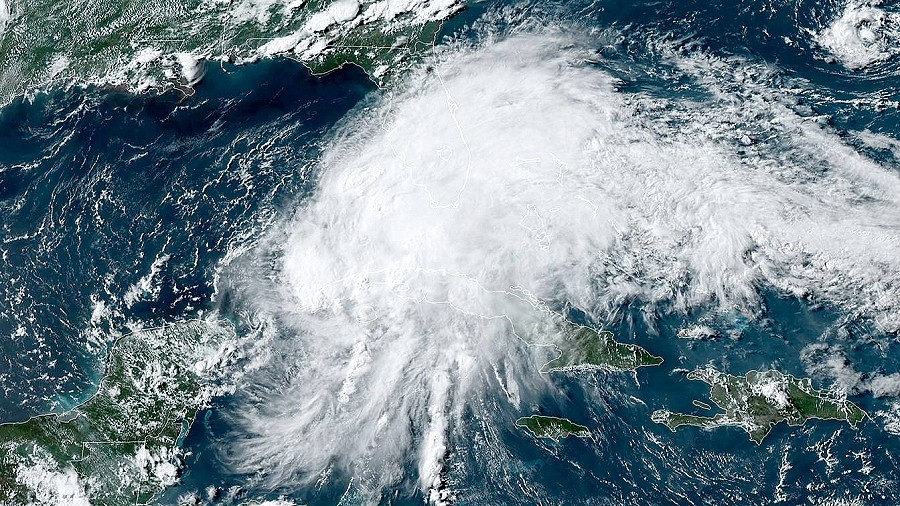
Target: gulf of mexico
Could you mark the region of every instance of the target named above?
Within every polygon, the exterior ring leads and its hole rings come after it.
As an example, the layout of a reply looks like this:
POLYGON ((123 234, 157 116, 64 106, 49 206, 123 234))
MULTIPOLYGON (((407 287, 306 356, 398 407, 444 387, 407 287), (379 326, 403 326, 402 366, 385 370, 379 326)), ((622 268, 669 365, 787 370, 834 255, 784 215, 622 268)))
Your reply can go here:
POLYGON ((54 90, 14 101, 0 111, 0 248, 4 263, 0 275, 0 421, 20 420, 41 412, 65 409, 89 395, 101 375, 105 351, 113 339, 129 329, 195 316, 212 307, 214 268, 233 241, 250 240, 267 222, 311 189, 309 169, 319 155, 321 136, 375 88, 361 71, 351 66, 324 77, 311 76, 304 66, 290 60, 267 60, 251 66, 210 65, 205 79, 190 97, 176 89, 160 95, 136 96, 105 88, 54 90))

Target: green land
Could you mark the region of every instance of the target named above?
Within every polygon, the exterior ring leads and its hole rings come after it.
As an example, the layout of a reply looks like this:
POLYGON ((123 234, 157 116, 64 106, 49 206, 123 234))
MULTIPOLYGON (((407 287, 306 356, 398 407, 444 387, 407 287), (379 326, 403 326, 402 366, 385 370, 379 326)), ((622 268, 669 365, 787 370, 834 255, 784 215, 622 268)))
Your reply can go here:
POLYGON ((382 85, 390 78, 395 76, 397 69, 406 68, 410 62, 416 61, 433 48, 435 38, 442 22, 431 21, 420 25, 405 26, 386 34, 380 27, 364 25, 355 28, 328 46, 322 53, 303 62, 314 74, 325 74, 348 64, 356 65, 366 72, 376 84, 382 85), (379 67, 384 68, 384 73, 378 72, 379 67))
POLYGON ((547 304, 528 293, 513 292, 506 297, 499 298, 498 312, 505 314, 512 326, 513 334, 529 346, 550 348, 556 352, 556 356, 539 368, 541 373, 603 370, 614 372, 633 371, 641 367, 657 366, 663 363, 663 359, 652 354, 638 345, 617 342, 612 332, 596 329, 573 322, 562 313, 551 308, 547 304))
POLYGON ((590 433, 587 427, 574 423, 567 419, 547 416, 534 415, 517 419, 514 425, 529 430, 535 437, 542 438, 547 438, 557 441, 568 436, 585 437, 590 437, 590 433))
POLYGON ((64 413, 38 416, 21 423, 0 424, 0 504, 28 504, 36 497, 54 497, 57 501, 89 500, 92 505, 110 506, 144 504, 164 487, 177 481, 181 463, 178 447, 199 410, 209 399, 209 390, 205 389, 212 365, 203 358, 217 353, 221 358, 224 344, 233 336, 232 331, 213 323, 190 321, 155 329, 143 330, 118 339, 109 353, 105 374, 96 393, 83 403, 64 413), (57 497, 53 496, 53 481, 76 482, 77 497, 57 497))
POLYGON ((180 80, 179 52, 203 60, 250 62, 271 53, 262 49, 270 41, 296 35, 319 49, 312 51, 295 51, 289 44, 275 53, 303 61, 314 73, 323 73, 349 63, 362 67, 378 85, 385 83, 431 48, 442 19, 420 19, 414 7, 389 19, 363 17, 362 13, 374 4, 374 0, 361 0, 356 18, 313 30, 305 28, 310 20, 327 12, 334 2, 322 0, 310 0, 299 5, 295 2, 276 2, 197 0, 146 2, 139 0, 100 0, 73 4, 56 0, 9 2, 10 18, 4 27, 0 22, 0 106, 20 95, 51 86, 92 83, 133 91, 151 87, 164 89, 180 80))
POLYGON ((693 426, 709 429, 726 426, 738 427, 747 432, 751 440, 760 445, 776 423, 785 422, 791 426, 800 426, 813 419, 844 421, 854 428, 867 416, 865 412, 836 391, 813 389, 810 379, 800 379, 774 370, 764 371, 751 371, 743 376, 736 376, 718 371, 710 366, 689 372, 686 378, 706 382, 710 387, 710 400, 724 412, 711 417, 673 412, 668 410, 658 410, 652 413, 652 421, 666 425, 672 432, 681 426, 693 426))
MULTIPOLYGON (((515 335, 529 346, 550 348, 558 354, 540 368, 540 373, 608 371, 613 372, 636 371, 639 367, 658 366, 664 361, 636 344, 621 343, 615 340, 613 333, 595 329, 572 322, 559 313, 552 310, 539 301, 516 296, 503 300, 507 305, 505 313, 518 316, 510 319, 515 335)), ((517 419, 516 426, 526 428, 538 438, 549 438, 556 440, 572 435, 582 437, 590 437, 588 428, 563 418, 535 415, 517 419)))
POLYGON ((663 358, 653 355, 643 348, 633 344, 620 343, 615 340, 613 334, 608 331, 598 331, 591 328, 566 322, 562 338, 554 344, 559 351, 559 356, 547 363, 541 368, 541 372, 550 372, 588 370, 628 371, 647 366, 658 366, 663 362, 663 358))

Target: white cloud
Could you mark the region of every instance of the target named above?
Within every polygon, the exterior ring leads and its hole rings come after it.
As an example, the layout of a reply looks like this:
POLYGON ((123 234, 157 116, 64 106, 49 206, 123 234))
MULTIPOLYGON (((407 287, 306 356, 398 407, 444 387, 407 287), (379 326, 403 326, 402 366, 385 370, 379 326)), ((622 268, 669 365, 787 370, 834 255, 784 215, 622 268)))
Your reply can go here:
POLYGON ((33 465, 21 465, 16 471, 16 480, 27 488, 33 495, 35 505, 48 506, 90 506, 90 502, 85 492, 84 485, 75 470, 71 466, 61 470, 48 466, 41 461, 33 465))
POLYGON ((851 394, 869 393, 877 397, 895 397, 900 395, 900 373, 885 374, 875 373, 862 373, 856 370, 840 349, 822 344, 816 344, 805 347, 801 355, 810 373, 823 375, 832 378, 837 386, 851 394))
POLYGON ((878 6, 883 2, 876 0, 849 0, 841 14, 828 26, 815 35, 816 41, 827 49, 847 67, 851 69, 859 69, 880 61, 886 60, 900 53, 900 13, 885 11, 878 6))
POLYGON ((524 405, 550 387, 516 346, 509 320, 535 337, 550 329, 542 303, 568 301, 600 320, 615 314, 632 299, 641 299, 653 311, 681 311, 710 304, 761 312, 760 289, 766 288, 829 301, 853 315, 872 314, 887 331, 900 326, 900 259, 893 244, 878 238, 897 236, 900 181, 895 174, 859 156, 832 133, 785 106, 777 90, 755 83, 751 64, 699 56, 676 59, 675 66, 707 88, 713 100, 699 102, 619 93, 614 78, 586 62, 593 56, 575 39, 543 34, 519 36, 477 48, 456 47, 435 64, 438 71, 414 75, 405 90, 383 96, 377 105, 359 111, 329 144, 315 196, 245 262, 242 276, 278 261, 275 270, 244 287, 256 311, 277 320, 288 337, 234 414, 246 435, 235 443, 235 465, 247 472, 262 471, 273 483, 311 482, 335 466, 365 478, 376 488, 400 483, 409 458, 417 462, 420 488, 438 499, 444 452, 467 406, 479 414, 499 366, 524 405))
POLYGON ((8 5, 5 0, 0 0, 0 35, 2 35, 5 29, 5 27, 10 17, 10 13, 8 5))

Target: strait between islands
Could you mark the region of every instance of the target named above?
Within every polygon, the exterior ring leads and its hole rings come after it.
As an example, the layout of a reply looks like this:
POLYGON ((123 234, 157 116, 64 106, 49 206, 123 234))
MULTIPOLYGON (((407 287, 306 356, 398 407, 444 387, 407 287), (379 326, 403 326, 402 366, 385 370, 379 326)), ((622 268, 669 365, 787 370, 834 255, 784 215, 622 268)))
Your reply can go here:
MULTIPOLYGON (((719 408, 726 412, 708 416, 679 413, 664 409, 654 411, 651 416, 652 421, 665 425, 673 431, 682 426, 694 426, 706 429, 728 426, 739 427, 748 433, 752 441, 760 445, 776 423, 785 422, 791 426, 800 426, 813 419, 844 421, 854 428, 867 417, 866 413, 837 390, 815 390, 810 379, 799 379, 775 370, 751 371, 742 376, 729 375, 708 366, 687 373, 687 379, 703 381, 711 386, 710 399, 719 408)), ((637 345, 618 343, 612 333, 569 323, 565 329, 566 338, 555 344, 560 354, 541 368, 542 373, 588 370, 633 371, 640 367, 660 365, 663 360, 637 345)), ((515 426, 526 429, 538 438, 547 438, 557 441, 568 436, 586 437, 590 435, 588 428, 564 418, 536 415, 517 419, 515 426)), ((693 400, 692 405, 705 410, 712 410, 711 406, 699 400, 693 400)))
MULTIPOLYGON (((82 495, 96 505, 128 505, 148 503, 160 490, 178 481, 181 464, 180 444, 200 409, 211 399, 210 381, 217 366, 230 360, 234 335, 231 328, 214 322, 191 321, 140 331, 117 340, 109 353, 106 372, 96 393, 81 404, 65 412, 34 417, 24 422, 0 424, 0 504, 26 504, 45 481, 60 479, 77 482, 82 495)), ((652 420, 673 430, 686 425, 709 429, 731 425, 745 430, 756 443, 761 443, 775 424, 801 425, 812 419, 839 420, 856 427, 867 414, 837 391, 813 389, 810 379, 800 379, 775 371, 751 371, 743 376, 735 376, 707 367, 688 372, 687 379, 703 381, 711 386, 710 400, 725 413, 709 416, 675 413, 668 410, 653 411, 652 420)), ((604 370, 618 373, 661 364, 663 360, 637 345, 616 342, 612 334, 565 321, 561 338, 553 344, 559 355, 540 368, 542 373, 604 370)), ((569 436, 590 437, 590 428, 560 417, 533 415, 517 419, 515 425, 538 437, 558 441, 569 436)), ((711 406, 695 399, 693 406, 708 410, 711 406)))

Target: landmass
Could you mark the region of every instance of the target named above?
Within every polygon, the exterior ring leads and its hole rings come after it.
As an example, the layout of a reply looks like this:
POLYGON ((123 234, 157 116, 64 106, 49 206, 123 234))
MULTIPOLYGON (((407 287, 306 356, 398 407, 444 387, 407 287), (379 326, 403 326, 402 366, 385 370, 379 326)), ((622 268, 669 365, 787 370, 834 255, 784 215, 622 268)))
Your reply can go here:
POLYGON ((442 23, 438 21, 430 21, 421 25, 407 26, 390 33, 383 32, 379 27, 363 25, 353 30, 327 46, 319 53, 300 60, 315 74, 325 74, 348 64, 359 66, 377 85, 383 85, 389 79, 397 74, 396 70, 405 68, 431 50, 442 23))
POLYGON ((761 371, 751 371, 742 376, 736 376, 721 372, 711 367, 695 369, 687 374, 687 379, 702 381, 710 385, 710 400, 725 412, 710 417, 659 410, 652 413, 651 420, 665 425, 672 431, 686 425, 710 429, 726 426, 738 427, 747 432, 751 440, 760 445, 776 423, 785 422, 791 426, 800 426, 813 419, 844 421, 854 428, 867 416, 865 412, 839 392, 831 390, 817 390, 813 388, 810 379, 799 379, 775 370, 761 371))
MULTIPOLYGON (((541 341, 528 344, 544 346, 552 345, 560 354, 540 368, 540 373, 603 370, 616 372, 633 371, 640 367, 660 365, 663 359, 650 353, 640 346, 616 342, 611 332, 595 330, 591 328, 573 323, 560 317, 555 317, 550 319, 555 330, 544 332, 541 341)), ((590 433, 588 427, 574 423, 567 419, 547 416, 534 415, 517 419, 515 425, 527 429, 537 438, 549 438, 556 441, 569 436, 589 437, 590 433)), ((534 335, 536 329, 548 324, 546 321, 528 330, 520 325, 516 333, 521 339, 523 335, 534 335)))
POLYGON ((10 15, 5 23, 0 12, 0 106, 21 95, 56 86, 93 84, 137 92, 153 89, 167 89, 176 83, 182 91, 192 88, 204 75, 204 61, 216 62, 251 63, 263 57, 281 56, 301 61, 315 73, 324 73, 349 63, 359 65, 378 85, 384 84, 430 50, 441 23, 463 8, 462 2, 398 2, 387 0, 313 0, 308 2, 235 0, 227 2, 208 0, 150 3, 134 0, 99 0, 74 11, 58 0, 10 3, 10 15))
POLYGON ((713 408, 712 407, 705 403, 701 401, 697 400, 692 400, 692 404, 697 407, 706 410, 710 410, 713 408))
POLYGON ((528 430, 536 437, 541 438, 547 438, 557 441, 568 436, 585 437, 590 437, 590 433, 587 427, 574 423, 567 419, 547 416, 535 415, 527 417, 523 417, 516 420, 515 425, 528 430))
POLYGON ((38 416, 21 423, 0 424, 0 504, 29 504, 36 500, 62 504, 108 506, 144 504, 165 487, 178 481, 182 459, 179 446, 200 408, 209 401, 210 393, 204 386, 220 365, 229 358, 231 330, 214 322, 189 321, 133 333, 118 340, 112 347, 107 360, 106 370, 96 393, 81 404, 63 413, 38 416))
POLYGON ((551 347, 558 352, 557 356, 546 363, 540 369, 540 373, 603 370, 615 372, 633 371, 640 367, 657 366, 663 363, 663 359, 652 354, 638 345, 617 342, 612 332, 596 329, 573 322, 563 314, 550 308, 545 302, 533 296, 528 291, 506 293, 500 301, 500 310, 512 324, 513 332, 518 338, 530 346, 551 347))
POLYGON ((663 358, 653 355, 642 347, 636 345, 617 342, 610 331, 598 331, 588 327, 566 322, 564 336, 555 345, 560 353, 558 357, 548 362, 541 368, 541 372, 550 372, 584 370, 630 371, 641 367, 661 365, 663 358))

